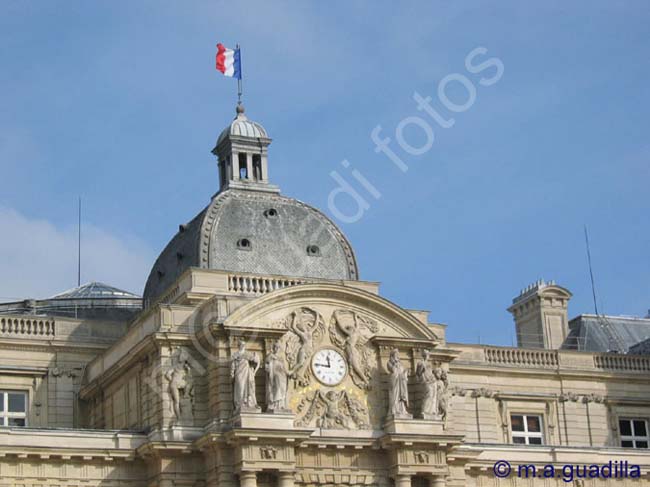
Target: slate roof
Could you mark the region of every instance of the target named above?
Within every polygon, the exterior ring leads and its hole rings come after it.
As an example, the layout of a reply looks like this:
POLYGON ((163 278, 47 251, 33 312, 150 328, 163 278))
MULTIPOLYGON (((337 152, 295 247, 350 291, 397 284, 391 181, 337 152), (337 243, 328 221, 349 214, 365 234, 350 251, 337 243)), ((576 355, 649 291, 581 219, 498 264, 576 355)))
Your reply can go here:
POLYGON ((562 347, 564 349, 569 349, 594 352, 610 352, 628 353, 631 348, 650 337, 650 319, 627 316, 615 316, 582 314, 569 321, 569 333, 562 347))
POLYGON ((146 284, 144 294, 145 306, 152 304, 188 267, 194 267, 255 274, 351 280, 358 279, 357 263, 350 243, 334 223, 320 211, 298 200, 274 193, 230 189, 217 194, 208 206, 186 225, 181 225, 178 232, 160 254, 153 267, 146 284), (238 244, 245 238, 251 246, 243 250, 238 244), (314 246, 318 249, 316 253, 307 249, 314 246))

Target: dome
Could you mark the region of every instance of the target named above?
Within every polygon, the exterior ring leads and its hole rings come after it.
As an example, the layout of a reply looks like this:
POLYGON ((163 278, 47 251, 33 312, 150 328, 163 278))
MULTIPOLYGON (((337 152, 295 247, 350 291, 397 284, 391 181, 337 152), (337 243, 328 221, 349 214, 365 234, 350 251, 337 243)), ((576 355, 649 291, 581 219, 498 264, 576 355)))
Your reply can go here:
POLYGON ((62 316, 83 319, 96 319, 108 321, 128 321, 142 309, 142 298, 137 295, 100 282, 90 282, 45 299, 28 299, 11 303, 0 303, 0 314, 24 314, 62 316))
POLYGON ((242 105, 238 105, 237 110, 237 115, 230 125, 225 128, 221 133, 217 141, 217 146, 219 146, 223 141, 232 136, 246 137, 258 139, 258 138, 269 139, 268 134, 262 125, 247 118, 244 112, 244 108, 242 105))
POLYGON ((98 282, 91 282, 80 286, 58 294, 49 298, 50 300, 61 299, 101 299, 105 298, 112 299, 133 299, 131 298, 140 299, 138 295, 98 282))
POLYGON ((144 294, 145 303, 152 303, 189 267, 270 275, 297 277, 354 280, 358 279, 358 268, 352 248, 346 238, 330 219, 314 208, 300 201, 276 193, 230 189, 216 195, 209 205, 187 225, 181 225, 179 231, 159 256, 148 278, 144 294))

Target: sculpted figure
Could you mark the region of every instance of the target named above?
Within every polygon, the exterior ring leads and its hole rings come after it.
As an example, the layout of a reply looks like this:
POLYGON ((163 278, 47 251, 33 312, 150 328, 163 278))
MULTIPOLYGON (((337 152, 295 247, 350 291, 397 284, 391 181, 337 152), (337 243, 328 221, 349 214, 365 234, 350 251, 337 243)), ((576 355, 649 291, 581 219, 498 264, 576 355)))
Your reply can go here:
POLYGON ((312 395, 304 398, 298 407, 298 412, 302 413, 308 403, 309 407, 303 417, 297 422, 297 426, 309 426, 314 418, 316 418, 316 426, 325 429, 351 429, 353 428, 368 429, 369 425, 367 418, 368 412, 365 406, 355 399, 349 394, 345 390, 338 392, 334 390, 330 390, 324 393, 320 390, 316 390, 312 395))
POLYGON ((416 369, 416 376, 418 380, 423 386, 424 389, 422 398, 420 418, 428 419, 433 419, 433 417, 437 415, 437 409, 438 405, 437 400, 437 380, 431 366, 429 358, 431 353, 429 350, 423 350, 422 355, 422 359, 418 361, 416 369))
POLYGON ((303 372, 313 351, 313 328, 303 322, 301 315, 294 311, 292 314, 292 318, 290 326, 290 330, 298 336, 300 340, 300 345, 297 354, 295 364, 290 373, 295 377, 303 375, 303 372))
POLYGON ((409 403, 408 398, 408 374, 401 362, 399 356, 399 350, 393 349, 390 353, 389 359, 387 363, 387 368, 390 374, 389 401, 388 415, 398 418, 411 418, 412 416, 408 413, 407 408, 409 403))
POLYGON ((272 351, 266 356, 265 367, 267 376, 266 387, 267 411, 271 412, 276 411, 284 411, 288 410, 287 405, 287 389, 288 373, 283 359, 280 354, 280 344, 277 342, 273 342, 272 351))
POLYGON ((246 342, 241 337, 238 341, 238 350, 231 356, 231 378, 233 381, 233 397, 234 413, 244 410, 253 411, 259 410, 256 400, 255 391, 255 375, 260 366, 260 361, 257 354, 246 351, 246 342))
POLYGON ((361 321, 356 313, 352 312, 343 312, 338 310, 333 313, 332 325, 330 325, 330 337, 333 343, 343 349, 349 364, 350 372, 352 378, 354 382, 358 387, 365 388, 369 387, 370 374, 368 368, 368 364, 369 352, 364 347, 373 333, 378 333, 379 327, 374 323, 366 321, 368 320, 361 321))
POLYGON ((171 358, 172 366, 165 374, 165 378, 168 382, 168 390, 171 400, 171 407, 176 419, 181 419, 181 396, 188 396, 192 402, 194 397, 193 384, 191 374, 191 370, 186 360, 183 359, 183 353, 181 349, 177 349, 171 358))
POLYGON ((437 367, 434 372, 436 379, 436 395, 437 403, 436 405, 437 413, 441 416, 443 421, 446 420, 448 409, 448 399, 447 395, 448 383, 448 376, 446 371, 440 367, 437 367))

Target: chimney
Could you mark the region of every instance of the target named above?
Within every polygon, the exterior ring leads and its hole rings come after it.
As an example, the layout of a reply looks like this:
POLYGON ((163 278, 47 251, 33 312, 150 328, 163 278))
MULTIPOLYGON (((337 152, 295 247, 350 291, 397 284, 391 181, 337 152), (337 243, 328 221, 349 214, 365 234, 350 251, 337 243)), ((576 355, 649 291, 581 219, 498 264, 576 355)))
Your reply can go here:
POLYGON ((568 334, 568 303, 572 295, 567 289, 557 285, 554 281, 546 282, 541 279, 521 290, 518 296, 513 299, 513 304, 507 309, 513 316, 516 328, 518 348, 526 348, 559 349, 568 334))

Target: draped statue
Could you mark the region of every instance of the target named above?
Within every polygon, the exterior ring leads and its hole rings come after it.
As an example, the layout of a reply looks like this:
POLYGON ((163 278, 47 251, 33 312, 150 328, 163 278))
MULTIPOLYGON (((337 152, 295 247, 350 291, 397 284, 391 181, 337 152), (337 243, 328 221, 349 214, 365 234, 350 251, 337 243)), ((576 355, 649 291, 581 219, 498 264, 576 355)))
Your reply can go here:
POLYGON ((231 378, 233 381, 233 402, 235 414, 242 411, 259 412, 260 410, 257 404, 255 393, 255 375, 260 366, 260 362, 258 354, 246 351, 246 342, 241 337, 238 341, 238 350, 231 355, 231 378))
POLYGON ((389 359, 387 363, 387 368, 390 374, 388 415, 397 418, 412 418, 407 409, 409 404, 408 393, 408 374, 406 369, 404 369, 399 357, 399 350, 393 349, 390 353, 389 359))
POLYGON ((448 376, 446 371, 440 367, 437 367, 434 372, 436 379, 436 406, 437 412, 441 417, 444 422, 447 418, 448 408, 448 398, 447 394, 448 386, 448 376))
POLYGON ((288 412, 287 401, 287 384, 289 375, 283 359, 280 354, 280 343, 274 342, 272 346, 272 351, 267 356, 265 361, 266 379, 266 390, 267 412, 288 412))
POLYGON ((426 349, 422 351, 422 359, 418 361, 416 369, 416 376, 419 382, 422 384, 423 390, 421 405, 420 417, 424 419, 438 419, 438 401, 437 396, 438 388, 437 379, 429 359, 431 352, 426 349))

